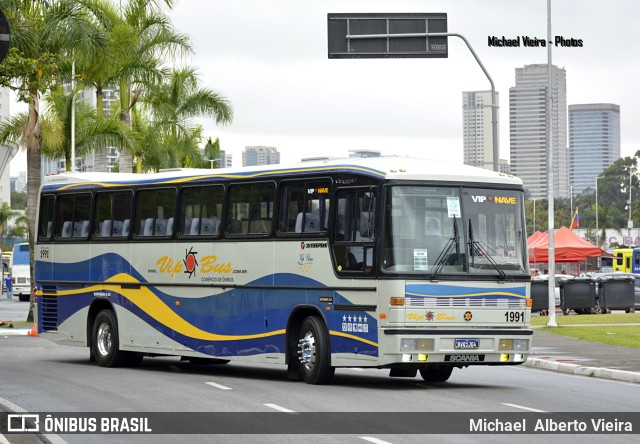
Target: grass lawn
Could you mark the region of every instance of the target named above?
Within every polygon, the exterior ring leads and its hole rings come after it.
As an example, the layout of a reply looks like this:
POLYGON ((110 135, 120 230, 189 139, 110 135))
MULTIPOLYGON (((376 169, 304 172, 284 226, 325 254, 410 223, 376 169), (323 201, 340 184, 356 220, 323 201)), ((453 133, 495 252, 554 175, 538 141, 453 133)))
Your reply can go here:
MULTIPOLYGON (((561 325, 590 324, 612 324, 635 323, 640 323, 640 313, 622 313, 618 314, 605 314, 583 315, 572 315, 566 316, 560 315, 556 315, 556 324, 561 325)), ((532 316, 531 321, 531 326, 545 326, 548 321, 548 316, 532 316)))
POLYGON ((13 328, 23 328, 21 329, 28 328, 32 328, 33 324, 33 322, 20 321, 4 321, 6 325, 0 325, 0 331, 2 331, 2 329, 8 329, 9 327, 8 328, 9 323, 13 324, 13 328))
MULTIPOLYGON (((640 348, 640 325, 627 325, 631 323, 636 323, 640 324, 640 313, 626 314, 586 315, 555 316, 558 327, 548 327, 536 328, 537 331, 541 331, 573 337, 590 341, 628 347, 640 348)), ((548 317, 543 316, 532 317, 531 326, 545 326, 548 321, 548 317)))

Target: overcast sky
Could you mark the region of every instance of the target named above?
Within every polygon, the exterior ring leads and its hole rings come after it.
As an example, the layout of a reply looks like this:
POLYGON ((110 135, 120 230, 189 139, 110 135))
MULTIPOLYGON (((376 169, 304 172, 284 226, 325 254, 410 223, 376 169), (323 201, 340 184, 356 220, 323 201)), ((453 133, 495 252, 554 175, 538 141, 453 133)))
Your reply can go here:
MULTIPOLYGON (((509 159, 508 91, 515 83, 515 67, 547 62, 547 48, 491 48, 487 42, 489 36, 512 38, 518 36, 545 39, 547 31, 546 0, 450 0, 446 1, 374 0, 179 0, 170 15, 176 28, 191 36, 196 52, 194 56, 175 63, 197 66, 203 85, 224 94, 234 106, 234 122, 226 127, 218 127, 210 120, 202 120, 207 137, 220 138, 222 148, 233 154, 235 166, 241 165, 241 152, 245 146, 256 145, 274 146, 280 151, 283 163, 320 155, 343 156, 351 149, 377 149, 386 154, 406 154, 462 162, 462 91, 490 89, 489 82, 462 40, 450 36, 448 59, 427 59, 329 60, 327 53, 327 14, 339 12, 443 12, 448 14, 448 30, 466 36, 494 80, 499 96, 500 157, 509 159)), ((567 104, 590 103, 612 103, 620 105, 622 156, 631 155, 640 148, 640 52, 638 30, 640 3, 636 0, 552 0, 552 35, 583 40, 583 47, 553 48, 553 63, 567 70, 567 104)))

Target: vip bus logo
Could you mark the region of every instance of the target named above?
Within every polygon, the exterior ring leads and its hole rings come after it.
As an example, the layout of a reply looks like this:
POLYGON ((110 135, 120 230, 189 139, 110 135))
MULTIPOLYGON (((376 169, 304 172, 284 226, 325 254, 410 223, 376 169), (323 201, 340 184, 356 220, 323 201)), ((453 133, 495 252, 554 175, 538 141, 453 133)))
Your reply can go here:
POLYGON ((196 256, 198 253, 193 251, 193 246, 188 250, 190 251, 185 251, 185 258, 183 262, 185 266, 185 273, 189 274, 189 279, 194 275, 197 267, 199 265, 196 256))
POLYGON ((486 196, 479 195, 481 196, 471 196, 473 202, 478 203, 492 202, 496 204, 505 204, 516 205, 516 197, 494 196, 490 195, 486 196))

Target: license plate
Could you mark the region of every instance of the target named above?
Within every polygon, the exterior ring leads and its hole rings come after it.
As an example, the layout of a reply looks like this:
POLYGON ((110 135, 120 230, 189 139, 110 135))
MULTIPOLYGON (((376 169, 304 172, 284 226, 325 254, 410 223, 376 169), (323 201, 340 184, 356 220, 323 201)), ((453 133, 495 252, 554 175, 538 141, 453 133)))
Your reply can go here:
POLYGON ((466 350, 471 349, 478 349, 479 347, 479 340, 477 339, 455 339, 454 346, 455 349, 462 349, 466 350))

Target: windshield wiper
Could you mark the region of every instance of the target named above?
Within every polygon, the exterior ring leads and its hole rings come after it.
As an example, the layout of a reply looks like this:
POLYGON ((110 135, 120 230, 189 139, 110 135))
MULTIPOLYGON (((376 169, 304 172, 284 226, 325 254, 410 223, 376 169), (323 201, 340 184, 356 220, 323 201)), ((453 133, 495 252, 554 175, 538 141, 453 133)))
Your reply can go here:
POLYGON ((469 243, 470 267, 474 267, 474 257, 477 256, 484 257, 487 261, 498 273, 501 279, 507 280, 507 276, 506 274, 491 257, 486 251, 482 243, 474 240, 472 224, 471 220, 469 220, 469 228, 468 232, 469 238, 469 243))
POLYGON ((433 274, 433 279, 437 278, 445 263, 454 247, 455 247, 455 251, 459 258, 460 250, 460 238, 457 226, 456 218, 454 214, 453 221, 453 229, 454 235, 447 242, 447 243, 437 258, 434 264, 435 268, 433 274))

